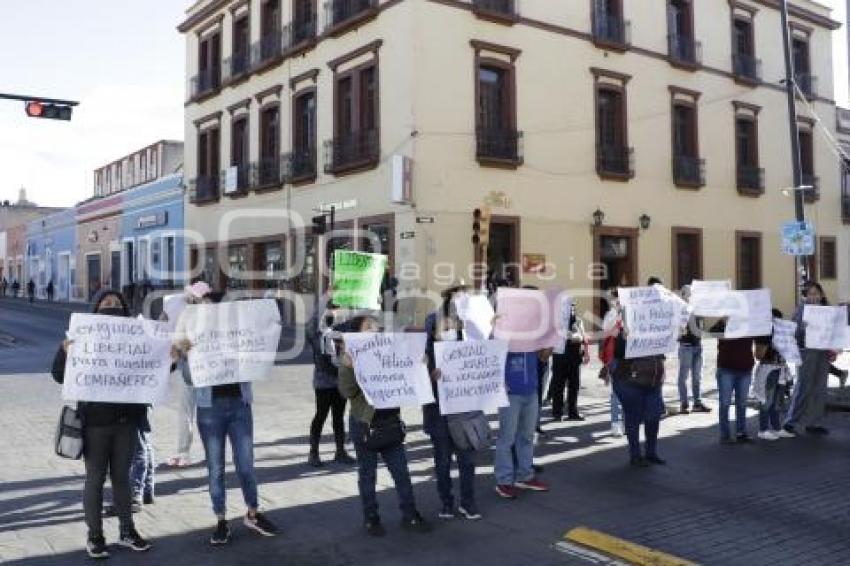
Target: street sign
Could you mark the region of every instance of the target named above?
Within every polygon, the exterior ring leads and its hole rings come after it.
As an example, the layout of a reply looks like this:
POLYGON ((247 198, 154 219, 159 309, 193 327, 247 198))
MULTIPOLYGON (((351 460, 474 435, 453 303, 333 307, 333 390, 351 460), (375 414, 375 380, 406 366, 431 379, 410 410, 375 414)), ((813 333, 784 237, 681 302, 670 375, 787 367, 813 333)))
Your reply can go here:
POLYGON ((407 231, 405 232, 401 232, 400 237, 402 239, 412 239, 416 236, 414 231, 407 231))
POLYGON ((794 256, 809 256, 815 254, 815 231, 813 225, 809 222, 803 222, 793 221, 782 224, 782 246, 784 254, 794 256))

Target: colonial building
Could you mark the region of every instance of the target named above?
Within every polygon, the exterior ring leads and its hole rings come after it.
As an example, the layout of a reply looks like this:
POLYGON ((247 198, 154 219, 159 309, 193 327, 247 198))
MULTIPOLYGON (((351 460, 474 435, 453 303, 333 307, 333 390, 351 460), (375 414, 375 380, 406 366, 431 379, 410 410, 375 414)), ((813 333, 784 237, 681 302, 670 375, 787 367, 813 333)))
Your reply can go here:
MULTIPOLYGON (((198 0, 179 28, 187 37, 186 172, 189 187, 186 223, 205 240, 192 247, 193 264, 215 283, 232 287, 278 286, 308 293, 315 289, 314 237, 301 238, 290 211, 310 226, 312 217, 333 207, 336 228, 369 228, 376 239, 335 237, 333 244, 388 253, 393 274, 399 278, 399 296, 437 290, 454 278, 473 279, 469 265, 485 258, 490 270, 524 284, 561 285, 582 292, 641 282, 654 273, 675 288, 695 278, 730 278, 739 288, 771 287, 776 305, 789 310, 795 293, 794 263, 781 253, 780 224, 794 217, 792 182, 780 18, 776 0, 645 1, 457 0, 331 0, 322 6, 315 0, 198 0), (473 244, 473 210, 487 205, 492 214, 487 249, 473 244), (295 263, 298 278, 281 272, 295 263)), ((809 0, 791 1, 791 26, 801 148, 807 218, 813 220, 823 243, 815 271, 832 299, 850 298, 850 241, 843 219, 839 161, 830 142, 836 128, 830 33, 839 27, 825 5, 809 0)), ((398 309, 412 323, 419 323, 426 304, 411 299, 398 309)))
POLYGON ((41 207, 28 200, 25 189, 21 187, 17 202, 6 201, 0 202, 0 279, 5 277, 10 285, 16 278, 24 286, 25 266, 26 224, 32 220, 41 218, 64 209, 49 207, 41 207))
POLYGON ((94 196, 101 197, 119 192, 177 173, 181 170, 183 162, 183 143, 179 141, 171 141, 161 140, 149 146, 99 168, 94 171, 94 196))

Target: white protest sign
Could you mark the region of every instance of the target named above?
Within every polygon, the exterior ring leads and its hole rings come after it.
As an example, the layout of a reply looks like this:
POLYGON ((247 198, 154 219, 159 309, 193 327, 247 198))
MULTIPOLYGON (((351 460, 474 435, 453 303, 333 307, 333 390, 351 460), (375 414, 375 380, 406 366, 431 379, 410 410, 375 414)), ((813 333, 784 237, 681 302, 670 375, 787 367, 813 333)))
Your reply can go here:
POLYGON ((626 346, 626 359, 641 357, 662 355, 673 351, 677 348, 680 326, 686 306, 683 301, 673 299, 662 286, 619 288, 618 297, 625 310, 626 346))
POLYGON ((805 348, 821 350, 841 350, 849 346, 847 329, 848 323, 847 306, 838 307, 828 306, 804 305, 803 320, 805 327, 805 348))
POLYGON ((748 337, 769 336, 773 329, 773 321, 771 295, 769 288, 743 291, 734 291, 730 294, 735 300, 739 307, 728 314, 728 318, 723 338, 730 339, 748 337))
POLYGON ((186 307, 178 325, 178 335, 184 334, 191 344, 188 359, 193 384, 196 388, 259 380, 268 376, 275 360, 281 329, 278 307, 274 300, 263 299, 215 304, 190 305, 186 307))
POLYGON ((731 280, 707 281, 694 280, 691 285, 691 291, 689 301, 692 313, 697 316, 708 317, 726 317, 739 306, 737 301, 731 294, 731 280))
POLYGON ((786 361, 790 365, 801 365, 802 361, 801 356, 796 338, 797 324, 794 322, 781 319, 774 319, 773 324, 772 346, 786 361))
POLYGON ((71 316, 68 337, 72 342, 67 353, 63 390, 63 399, 70 401, 152 404, 163 400, 167 392, 171 361, 171 341, 167 324, 159 322, 119 317, 75 313, 71 316))
POLYGON ((454 297, 454 302, 458 317, 464 323, 464 329, 468 337, 474 340, 487 340, 492 333, 495 312, 491 304, 486 296, 481 294, 474 294, 462 293, 454 297))
POLYGON ((174 328, 178 321, 180 316, 187 305, 186 299, 184 293, 180 293, 163 296, 163 310, 171 327, 174 328))
POLYGON ((404 406, 419 406, 435 402, 427 368, 424 362, 426 343, 426 335, 422 333, 343 333, 346 351, 352 358, 356 380, 369 404, 377 409, 398 408, 404 406))
POLYGON ((441 373, 438 383, 440 413, 446 415, 472 411, 490 411, 509 405, 505 389, 505 368, 508 346, 506 342, 494 340, 446 342, 434 342, 436 366, 441 373))
POLYGON ((554 309, 553 299, 562 292, 556 288, 544 291, 530 289, 516 289, 503 287, 497 290, 496 299, 497 316, 494 328, 494 338, 509 341, 509 351, 514 352, 531 352, 554 347, 561 338, 556 324, 558 316, 554 309))

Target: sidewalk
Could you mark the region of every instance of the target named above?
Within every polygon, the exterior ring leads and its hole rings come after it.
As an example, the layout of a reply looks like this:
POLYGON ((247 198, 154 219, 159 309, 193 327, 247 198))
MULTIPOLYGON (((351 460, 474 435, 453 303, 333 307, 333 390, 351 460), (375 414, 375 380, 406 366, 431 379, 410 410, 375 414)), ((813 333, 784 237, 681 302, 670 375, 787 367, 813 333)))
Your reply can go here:
MULTIPOLYGON (((635 471, 626 465, 625 441, 609 436, 607 391, 590 367, 583 371, 582 407, 587 422, 547 424, 548 436, 539 441, 535 459, 546 467, 543 478, 553 486, 550 494, 526 493, 517 501, 502 501, 493 492, 492 455, 484 455, 476 487, 484 520, 440 522, 429 439, 421 433, 421 410, 405 410, 403 416, 410 426, 407 447, 419 508, 437 526, 430 536, 402 533, 391 481, 383 466, 379 474, 379 499, 388 537, 376 540, 363 536, 355 469, 329 464, 318 470, 306 467, 308 429, 314 406, 310 365, 297 364, 276 368, 273 378, 257 385, 254 405, 256 462, 262 506, 284 532, 272 540, 255 537, 235 520, 233 544, 215 549, 206 544, 213 522, 206 490, 206 469, 201 465, 181 470, 158 469, 157 503, 136 516, 138 529, 156 545, 149 555, 134 555, 113 547, 113 564, 194 563, 198 564, 385 565, 540 565, 591 564, 583 559, 559 553, 553 547, 572 527, 585 526, 704 564, 723 566, 845 563, 850 549, 845 522, 850 513, 845 477, 850 461, 850 418, 842 413, 830 416, 831 436, 820 439, 806 438, 747 446, 721 446, 717 441, 716 414, 669 417, 662 423, 661 453, 669 466, 635 471)), ((82 463, 63 460, 50 453, 60 389, 45 375, 19 375, 0 378, 0 454, 15 463, 0 468, 0 563, 61 565, 83 563, 82 463)), ((160 462, 175 450, 175 394, 154 413, 154 442, 160 462)), ((229 469, 228 514, 234 520, 243 511, 237 481, 229 469)), ((709 404, 715 408, 713 369, 707 366, 704 379, 709 404)), ((333 456, 329 423, 321 454, 327 461, 333 456)), ((107 541, 116 540, 116 519, 106 519, 107 541)), ((675 386, 668 383, 664 396, 673 401, 675 386)), ((195 456, 202 454, 196 438, 195 456)))

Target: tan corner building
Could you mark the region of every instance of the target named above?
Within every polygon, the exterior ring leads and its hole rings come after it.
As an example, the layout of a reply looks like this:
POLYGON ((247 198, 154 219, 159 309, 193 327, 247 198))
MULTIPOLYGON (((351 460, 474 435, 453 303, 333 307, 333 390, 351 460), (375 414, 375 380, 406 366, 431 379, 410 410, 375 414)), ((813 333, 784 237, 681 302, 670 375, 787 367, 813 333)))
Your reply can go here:
MULTIPOLYGON (((793 201, 781 191, 792 184, 780 17, 775 1, 522 0, 520 12, 513 0, 334 0, 321 6, 316 0, 201 0, 191 7, 180 29, 187 39, 186 178, 190 180, 185 224, 204 241, 194 246, 192 258, 215 282, 232 286, 275 286, 307 292, 314 288, 310 270, 294 280, 266 283, 246 281, 237 274, 247 270, 275 275, 301 246, 283 215, 289 209, 306 220, 334 205, 337 227, 370 227, 379 235, 378 245, 366 246, 356 239, 348 244, 388 252, 401 295, 437 289, 456 276, 470 280, 469 267, 480 255, 472 242, 472 210, 488 203, 493 213, 487 257, 489 268, 527 284, 589 290, 642 282, 653 273, 675 288, 695 278, 730 278, 741 288, 769 286, 780 309, 791 309, 795 284, 794 261, 781 253, 780 224, 794 218, 793 201), (223 278, 207 250, 219 250, 223 278)), ((836 129, 830 32, 838 28, 827 7, 809 0, 796 0, 791 13, 804 184, 817 188, 807 192, 806 216, 815 223, 821 243, 813 271, 834 301, 850 299, 850 253, 839 161, 831 145, 836 129)), ((412 323, 420 322, 425 304, 407 300, 399 309, 412 323)))

